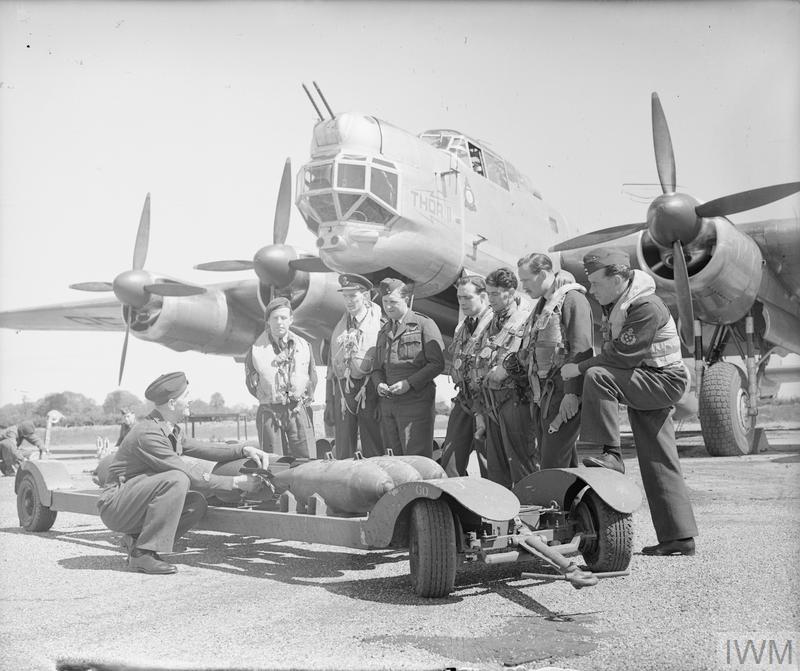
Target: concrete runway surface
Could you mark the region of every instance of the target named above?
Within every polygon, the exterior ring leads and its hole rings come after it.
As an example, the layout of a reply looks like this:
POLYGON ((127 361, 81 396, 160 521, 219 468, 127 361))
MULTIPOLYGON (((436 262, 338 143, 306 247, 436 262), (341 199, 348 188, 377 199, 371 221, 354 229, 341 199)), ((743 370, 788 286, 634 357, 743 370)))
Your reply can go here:
MULTIPOLYGON (((0 617, 0 669, 106 670, 111 669, 536 669, 745 669, 755 658, 747 656, 747 642, 771 641, 781 666, 765 668, 799 668, 800 546, 800 423, 768 429, 769 451, 741 458, 709 458, 697 430, 682 434, 679 442, 683 468, 701 531, 696 557, 645 557, 638 550, 656 541, 645 503, 634 515, 634 553, 629 577, 601 581, 598 586, 577 591, 564 582, 522 578, 520 572, 541 570, 536 563, 460 569, 453 594, 444 600, 418 599, 409 588, 407 554, 393 551, 363 551, 204 531, 190 534, 188 551, 170 556, 180 570, 173 576, 149 576, 126 571, 124 554, 98 517, 59 513, 52 531, 31 535, 18 526, 12 477, 0 478, 0 617)), ((72 474, 90 484, 86 472, 94 466, 91 447, 57 451, 72 474)), ((629 476, 641 487, 636 459, 628 448, 625 461, 629 476)))

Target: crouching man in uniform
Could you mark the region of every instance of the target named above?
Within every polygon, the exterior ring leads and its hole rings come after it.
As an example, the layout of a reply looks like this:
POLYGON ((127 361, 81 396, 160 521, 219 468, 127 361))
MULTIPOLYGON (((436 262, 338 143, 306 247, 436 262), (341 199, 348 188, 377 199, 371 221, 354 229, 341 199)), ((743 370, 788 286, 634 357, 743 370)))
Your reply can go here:
POLYGON ((181 454, 209 461, 227 461, 243 457, 254 458, 263 468, 268 466, 267 454, 252 446, 205 443, 182 437, 179 423, 187 404, 188 382, 183 372, 175 372, 161 376, 148 386, 144 396, 157 406, 149 416, 134 426, 124 439, 109 463, 104 490, 97 503, 103 523, 110 529, 124 534, 121 543, 128 552, 128 564, 131 569, 150 574, 172 574, 177 570, 174 565, 162 560, 159 553, 172 553, 174 542, 202 518, 207 508, 206 499, 198 490, 207 492, 240 490, 250 492, 260 488, 259 479, 249 475, 221 476, 206 471, 206 467, 183 460, 181 454))
POLYGON ((584 373, 580 442, 602 447, 602 456, 584 459, 585 466, 609 468, 623 473, 618 422, 618 404, 626 404, 642 479, 658 541, 657 545, 644 547, 642 553, 648 555, 692 555, 695 551, 696 523, 679 462, 672 418, 673 406, 681 398, 689 383, 689 373, 682 361, 680 341, 673 318, 661 299, 656 296, 654 280, 646 273, 631 269, 628 254, 617 248, 600 248, 588 252, 582 260, 590 283, 590 292, 603 308, 603 349, 598 355, 578 363, 568 363, 561 368, 561 375, 566 381, 584 373))
POLYGON ((432 319, 411 310, 412 291, 410 286, 396 278, 386 278, 379 285, 384 310, 388 319, 378 333, 375 362, 372 378, 380 398, 381 427, 384 446, 396 455, 412 454, 432 458, 435 411, 435 377, 444 370, 443 342, 440 331, 432 319))
POLYGON ((16 426, 12 425, 0 431, 0 469, 3 475, 14 475, 20 463, 30 458, 34 453, 34 449, 22 446, 23 442, 27 442, 38 450, 40 459, 44 450, 44 445, 40 438, 36 436, 34 422, 25 419, 16 426))
POLYGON ((312 411, 311 407, 317 382, 317 375, 313 352, 308 341, 290 331, 293 317, 290 301, 284 297, 277 297, 265 307, 266 329, 254 343, 245 360, 246 382, 248 390, 259 402, 256 419, 260 447, 266 451, 289 456, 308 458, 310 454, 316 453, 312 411))
POLYGON ((530 387, 533 432, 538 446, 542 469, 578 467, 578 458, 576 444, 580 428, 579 408, 583 381, 581 375, 564 382, 559 374, 562 365, 571 362, 579 362, 592 356, 593 326, 591 309, 583 287, 575 282, 571 273, 564 271, 554 272, 551 259, 547 255, 534 253, 518 260, 518 274, 523 288, 528 295, 537 302, 526 325, 518 357, 521 371, 530 387))
POLYGON ((356 274, 344 274, 339 276, 340 291, 343 296, 346 312, 334 328, 331 338, 331 348, 328 369, 329 383, 326 395, 326 423, 335 425, 335 452, 338 459, 352 458, 358 447, 358 440, 360 436, 360 451, 367 457, 383 455, 383 450, 378 413, 378 396, 370 377, 373 367, 377 337, 382 324, 381 308, 371 301, 370 295, 373 285, 368 279, 356 274))
POLYGON ((458 392, 453 402, 453 407, 448 419, 447 431, 442 450, 441 464, 450 476, 466 476, 469 457, 472 450, 476 453, 481 476, 487 478, 487 463, 485 433, 485 417, 482 401, 480 382, 474 374, 476 351, 477 346, 492 320, 493 313, 488 303, 485 280, 477 276, 465 276, 457 281, 457 295, 459 306, 466 317, 456 328, 450 348, 452 362, 450 375, 458 392))

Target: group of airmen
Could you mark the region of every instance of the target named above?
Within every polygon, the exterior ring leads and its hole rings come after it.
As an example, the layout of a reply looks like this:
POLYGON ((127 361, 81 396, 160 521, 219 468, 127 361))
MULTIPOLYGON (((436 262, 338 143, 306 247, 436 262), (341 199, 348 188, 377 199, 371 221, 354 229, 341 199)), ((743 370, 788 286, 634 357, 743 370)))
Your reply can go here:
MULTIPOLYGON (((339 283, 346 310, 334 329, 327 364, 325 422, 334 426, 336 457, 414 454, 438 458, 450 476, 464 476, 471 453, 475 451, 481 476, 509 488, 538 469, 579 466, 578 446, 600 449, 600 455, 583 458, 583 465, 624 472, 618 416, 620 404, 627 407, 642 479, 659 543, 642 548, 647 555, 694 555, 697 529, 677 453, 671 412, 690 384, 676 327, 650 276, 632 267, 625 251, 603 247, 583 256, 590 292, 602 311, 602 347, 594 354, 592 309, 585 290, 570 273, 555 268, 547 254, 532 253, 519 260, 516 271, 503 266, 485 276, 463 275, 456 286, 462 318, 456 329, 446 357, 442 335, 434 320, 413 310, 413 284, 387 277, 376 288, 363 276, 342 273, 339 283), (434 455, 435 378, 444 371, 447 357, 457 391, 440 454, 434 455), (377 290, 383 313, 373 299, 377 290)), ((270 452, 304 458, 317 456, 311 405, 318 379, 311 343, 292 331, 292 305, 287 298, 277 297, 265 307, 265 331, 253 344, 245 363, 247 389, 258 399, 257 423, 259 446, 200 443, 181 434, 179 423, 187 405, 188 381, 183 373, 164 374, 149 386, 144 395, 156 405, 153 413, 128 432, 100 480, 106 486, 99 500, 100 516, 109 528, 121 532, 131 568, 147 573, 175 573, 176 567, 160 558, 205 513, 205 500, 197 491, 257 491, 260 482, 252 475, 222 476, 179 458, 182 453, 214 462, 244 456, 267 468, 270 452)))

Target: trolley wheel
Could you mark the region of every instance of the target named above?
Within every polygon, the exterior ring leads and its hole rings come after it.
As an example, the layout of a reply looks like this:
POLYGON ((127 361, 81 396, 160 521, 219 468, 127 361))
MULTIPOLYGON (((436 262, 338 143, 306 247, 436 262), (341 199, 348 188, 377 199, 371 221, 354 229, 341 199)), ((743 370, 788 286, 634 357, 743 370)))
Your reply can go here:
POLYGON ((743 372, 736 365, 726 362, 718 362, 709 367, 704 373, 698 409, 704 443, 710 456, 738 456, 748 454, 752 451, 755 426, 753 419, 748 413, 749 397, 746 380, 743 372))
POLYGON ((622 513, 612 508, 593 491, 588 491, 578 505, 577 512, 579 522, 585 531, 594 534, 593 538, 583 539, 579 548, 588 568, 594 572, 622 571, 628 568, 632 554, 633 537, 632 516, 628 513, 622 513))
POLYGON ((409 542, 410 575, 413 588, 417 595, 428 598, 437 598, 446 597, 452 590, 455 580, 457 556, 454 519, 450 508, 446 502, 439 500, 422 499, 415 502, 411 511, 409 542))
POLYGON ((22 476, 17 489, 17 509, 20 526, 28 531, 35 532, 47 531, 52 527, 58 513, 52 510, 41 502, 36 484, 31 474, 27 473, 22 476))

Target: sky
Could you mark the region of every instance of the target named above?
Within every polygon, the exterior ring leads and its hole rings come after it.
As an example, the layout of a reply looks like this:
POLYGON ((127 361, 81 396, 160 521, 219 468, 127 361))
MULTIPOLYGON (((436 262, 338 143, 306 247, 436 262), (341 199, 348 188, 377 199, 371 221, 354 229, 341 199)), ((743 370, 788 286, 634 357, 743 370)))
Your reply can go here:
MULTIPOLYGON (((193 270, 194 264, 218 259, 247 258, 271 240, 275 200, 285 157, 292 157, 294 172, 307 160, 315 115, 300 86, 317 80, 334 110, 367 112, 415 133, 431 128, 453 127, 487 142, 529 176, 547 200, 581 231, 644 220, 646 205, 630 197, 624 184, 657 182, 650 124, 650 93, 657 90, 668 120, 675 150, 678 186, 703 201, 742 190, 800 179, 800 2, 378 2, 0 2, 0 311, 98 297, 68 289, 70 282, 112 279, 129 266, 144 195, 151 192, 152 210, 148 269, 198 283, 249 277, 248 273, 222 275, 193 270)), ((100 402, 116 387, 123 333, 0 332, 0 405, 64 390, 80 392, 100 402)), ((242 367, 228 358, 181 352, 131 338, 122 388, 138 394, 163 371, 186 370, 196 399, 220 391, 229 404, 253 401, 244 387, 242 367)), ((732 217, 740 221, 799 215, 800 196, 732 217)), ((314 240, 294 207, 288 242, 313 252, 314 240)))

